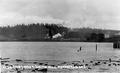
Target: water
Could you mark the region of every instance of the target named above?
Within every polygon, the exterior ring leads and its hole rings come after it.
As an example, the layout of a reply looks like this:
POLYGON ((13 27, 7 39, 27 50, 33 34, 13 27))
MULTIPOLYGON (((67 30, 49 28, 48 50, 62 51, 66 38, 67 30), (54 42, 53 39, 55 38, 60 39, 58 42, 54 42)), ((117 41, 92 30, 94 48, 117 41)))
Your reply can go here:
POLYGON ((91 43, 85 42, 0 42, 0 54, 1 52, 0 56, 3 57, 7 57, 13 59, 17 59, 34 60, 59 60, 72 61, 86 59, 101 58, 101 57, 104 58, 114 57, 118 56, 119 58, 120 54, 120 52, 118 49, 117 51, 113 49, 113 43, 93 43, 89 42, 91 43), (77 51, 81 45, 82 49, 80 52, 77 52, 77 51), (97 44, 98 44, 98 49, 96 53, 95 46, 97 44))

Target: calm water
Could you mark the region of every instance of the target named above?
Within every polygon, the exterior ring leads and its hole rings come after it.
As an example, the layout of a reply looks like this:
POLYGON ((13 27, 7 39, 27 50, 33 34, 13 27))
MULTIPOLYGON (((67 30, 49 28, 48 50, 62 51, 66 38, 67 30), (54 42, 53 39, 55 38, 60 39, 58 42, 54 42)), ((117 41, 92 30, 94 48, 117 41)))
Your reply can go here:
POLYGON ((0 54, 1 52, 0 56, 3 57, 8 57, 12 59, 17 59, 15 58, 19 59, 34 60, 65 60, 69 61, 73 60, 90 59, 103 57, 104 58, 113 57, 118 56, 119 58, 120 54, 120 51, 118 50, 114 50, 113 48, 113 44, 111 43, 97 43, 98 45, 98 50, 96 53, 95 47, 96 43, 79 42, 0 42, 0 54), (77 51, 81 45, 82 49, 81 52, 77 52, 77 51))

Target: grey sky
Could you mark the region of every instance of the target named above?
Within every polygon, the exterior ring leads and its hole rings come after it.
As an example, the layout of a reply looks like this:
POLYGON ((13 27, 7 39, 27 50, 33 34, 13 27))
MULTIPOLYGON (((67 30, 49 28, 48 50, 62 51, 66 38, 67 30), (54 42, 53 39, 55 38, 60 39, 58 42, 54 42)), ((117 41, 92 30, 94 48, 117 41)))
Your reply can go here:
POLYGON ((1 26, 9 24, 10 25, 21 23, 25 23, 40 22, 50 22, 61 23, 64 21, 66 21, 65 25, 72 27, 96 27, 100 28, 115 29, 120 29, 120 0, 0 0, 0 24, 1 26))

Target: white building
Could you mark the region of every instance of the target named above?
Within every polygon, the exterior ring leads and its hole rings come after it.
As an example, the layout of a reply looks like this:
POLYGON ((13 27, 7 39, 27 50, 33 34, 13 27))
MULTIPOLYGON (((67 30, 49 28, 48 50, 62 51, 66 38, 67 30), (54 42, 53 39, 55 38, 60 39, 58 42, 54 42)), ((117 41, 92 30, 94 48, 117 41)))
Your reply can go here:
POLYGON ((61 37, 63 36, 59 33, 58 33, 54 35, 53 34, 53 39, 60 37, 61 37))

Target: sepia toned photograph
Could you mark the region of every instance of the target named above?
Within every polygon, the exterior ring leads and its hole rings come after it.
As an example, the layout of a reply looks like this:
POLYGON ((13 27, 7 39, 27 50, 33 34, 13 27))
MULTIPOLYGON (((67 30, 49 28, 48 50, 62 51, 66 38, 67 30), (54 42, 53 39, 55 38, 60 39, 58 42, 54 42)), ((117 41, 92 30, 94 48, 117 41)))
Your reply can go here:
POLYGON ((0 73, 120 73, 120 0, 0 0, 0 73))

